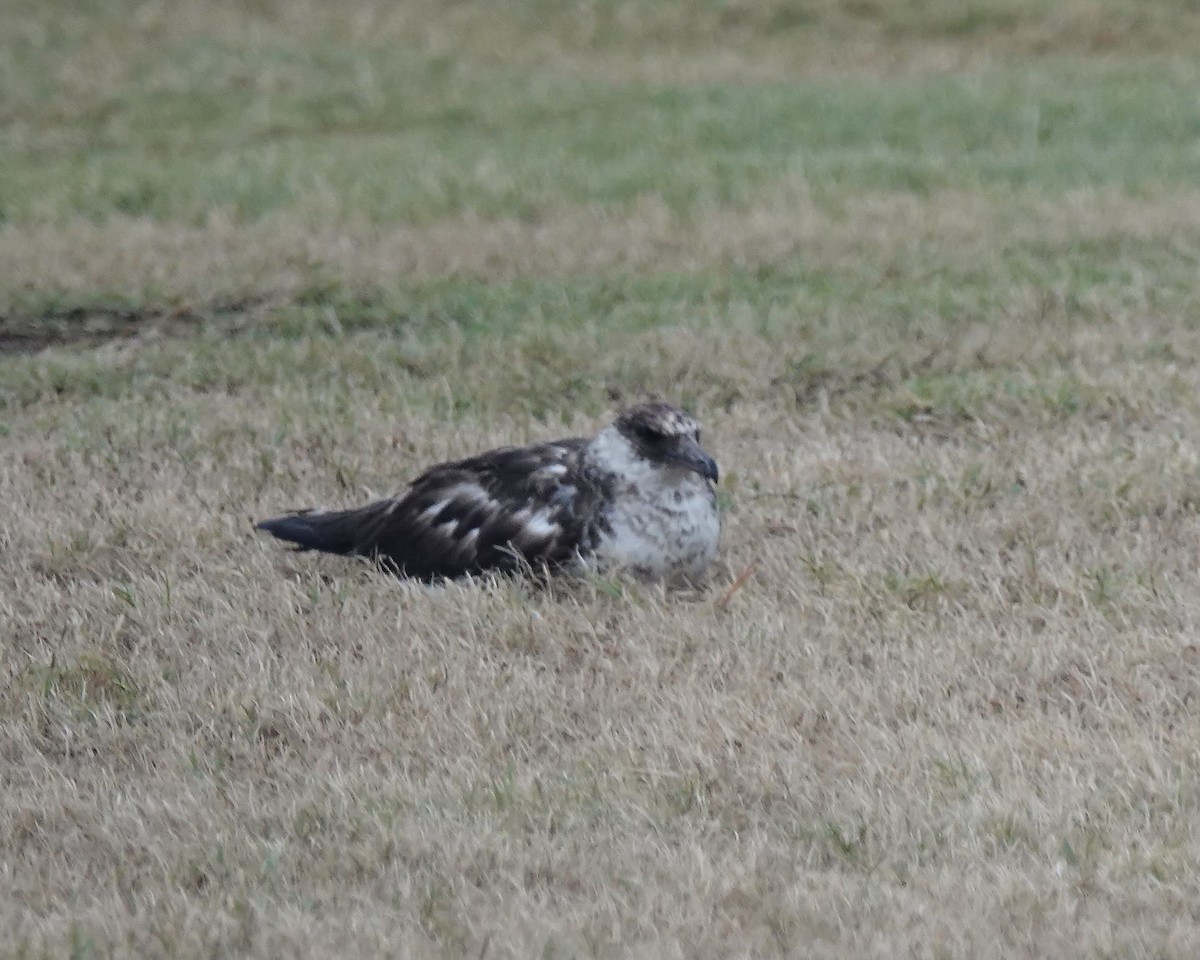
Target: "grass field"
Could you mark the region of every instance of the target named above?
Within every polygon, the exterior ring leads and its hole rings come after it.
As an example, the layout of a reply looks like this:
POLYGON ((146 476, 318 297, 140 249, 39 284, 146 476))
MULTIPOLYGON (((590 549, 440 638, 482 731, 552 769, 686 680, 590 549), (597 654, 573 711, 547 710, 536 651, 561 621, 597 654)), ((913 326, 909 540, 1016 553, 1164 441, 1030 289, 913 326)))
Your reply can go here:
POLYGON ((0 957, 1120 957, 1193 958, 1200 953, 1200 11, 1187 0, 762 0, 213 2, 8 0, 0 10, 0 873, 0 957), (594 430, 622 403, 653 393, 691 406, 722 469, 723 555, 706 591, 668 592, 615 577, 537 587, 515 580, 420 588, 334 558, 292 555, 251 534, 252 521, 304 503, 353 504, 396 488, 428 462, 492 445, 594 430))

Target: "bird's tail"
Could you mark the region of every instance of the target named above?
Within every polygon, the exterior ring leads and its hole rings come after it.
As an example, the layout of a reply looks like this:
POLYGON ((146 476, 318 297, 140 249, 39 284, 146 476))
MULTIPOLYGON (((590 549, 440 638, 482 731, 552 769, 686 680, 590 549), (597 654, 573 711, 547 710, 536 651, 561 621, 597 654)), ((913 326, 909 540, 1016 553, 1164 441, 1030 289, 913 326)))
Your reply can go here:
POLYGON ((392 503, 386 500, 355 509, 339 511, 305 510, 260 522, 256 528, 295 545, 300 551, 313 550, 342 555, 371 554, 375 549, 379 523, 392 503))

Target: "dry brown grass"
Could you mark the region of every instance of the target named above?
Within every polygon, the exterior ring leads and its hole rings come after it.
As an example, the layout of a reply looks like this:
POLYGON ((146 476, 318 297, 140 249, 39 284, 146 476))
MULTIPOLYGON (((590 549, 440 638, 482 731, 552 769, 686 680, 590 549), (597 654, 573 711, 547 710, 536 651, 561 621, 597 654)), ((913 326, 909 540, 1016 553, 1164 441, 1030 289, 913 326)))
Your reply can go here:
MULTIPOLYGON (((545 423, 495 414, 407 415, 363 385, 323 394, 304 380, 222 396, 164 382, 86 408, 44 399, 12 422, 2 465, 5 692, 4 926, 12 941, 87 955, 431 955, 743 955, 1193 956, 1200 940, 1194 918, 1200 670, 1197 647, 1195 369, 1168 365, 1143 378, 1134 365, 1103 364, 1102 401, 1059 415, 1026 401, 984 417, 901 420, 867 413, 868 394, 801 409, 742 371, 767 368, 779 346, 739 327, 642 337, 627 348, 664 370, 745 383, 745 397, 725 411, 699 386, 700 406, 731 490, 723 561, 712 591, 692 596, 604 580, 540 591, 515 581, 418 588, 333 559, 290 556, 249 534, 249 519, 303 498, 354 500, 447 453, 593 425, 591 418, 545 423), (724 606, 724 590, 751 561, 755 570, 724 606)), ((1148 338, 1132 317, 1107 331, 1127 357, 1144 351, 1148 338)), ((78 361, 103 368, 118 357, 112 346, 78 361)), ((352 343, 336 362, 357 371, 352 343)))

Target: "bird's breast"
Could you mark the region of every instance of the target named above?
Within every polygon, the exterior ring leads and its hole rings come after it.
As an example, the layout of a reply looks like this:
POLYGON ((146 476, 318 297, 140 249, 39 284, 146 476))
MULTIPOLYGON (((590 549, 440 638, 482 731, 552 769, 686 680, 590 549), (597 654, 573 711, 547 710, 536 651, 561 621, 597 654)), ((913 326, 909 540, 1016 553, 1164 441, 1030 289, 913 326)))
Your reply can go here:
POLYGON ((693 581, 700 580, 715 555, 719 539, 720 525, 714 492, 708 483, 691 473, 674 482, 630 484, 616 491, 603 519, 602 529, 594 552, 601 565, 627 567, 640 575, 655 579, 679 577, 693 581))

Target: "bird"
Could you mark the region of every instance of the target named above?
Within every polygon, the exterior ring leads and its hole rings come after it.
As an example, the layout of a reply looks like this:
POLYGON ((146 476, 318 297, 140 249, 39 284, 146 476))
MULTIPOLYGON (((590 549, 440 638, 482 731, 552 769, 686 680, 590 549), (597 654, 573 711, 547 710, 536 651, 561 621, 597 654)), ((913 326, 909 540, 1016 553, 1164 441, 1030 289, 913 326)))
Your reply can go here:
POLYGON ((720 522, 715 486, 719 479, 718 463, 700 445, 701 428, 691 415, 669 403, 655 400, 620 409, 613 421, 590 437, 574 437, 523 446, 501 447, 469 458, 437 464, 415 478, 402 493, 347 510, 304 509, 258 523, 255 528, 292 544, 296 550, 367 557, 392 574, 428 583, 491 573, 610 571, 624 569, 643 580, 700 586, 718 550, 720 522))

